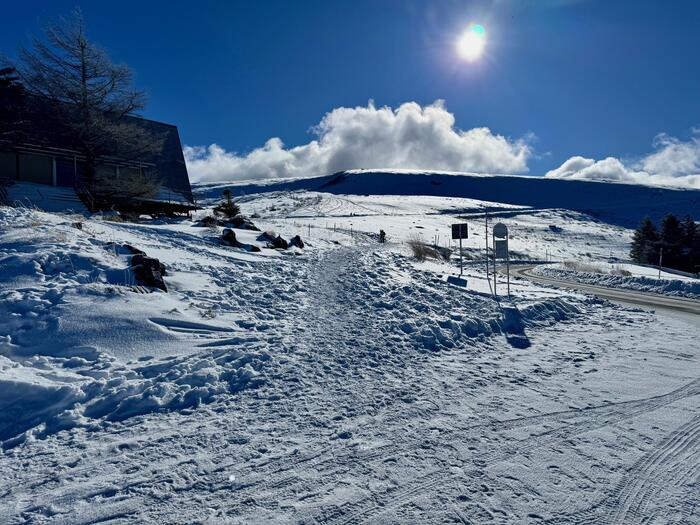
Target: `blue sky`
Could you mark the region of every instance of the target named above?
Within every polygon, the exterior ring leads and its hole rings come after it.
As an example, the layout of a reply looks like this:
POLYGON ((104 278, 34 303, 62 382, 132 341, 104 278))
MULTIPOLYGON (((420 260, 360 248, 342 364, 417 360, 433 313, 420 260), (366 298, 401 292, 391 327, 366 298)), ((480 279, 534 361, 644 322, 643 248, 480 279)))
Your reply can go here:
MULTIPOLYGON (((229 152, 245 153, 264 144, 270 137, 280 137, 288 147, 303 144, 314 138, 308 130, 333 108, 365 106, 371 98, 379 108, 414 101, 423 107, 441 98, 461 130, 485 126, 494 133, 516 140, 526 137, 531 149, 527 162, 531 174, 539 175, 558 167, 570 157, 638 159, 652 151, 653 138, 662 131, 680 142, 694 140, 692 128, 700 124, 700 2, 691 0, 657 1, 628 1, 504 0, 491 2, 421 1, 326 1, 307 0, 281 2, 90 2, 81 4, 91 38, 107 49, 113 59, 129 64, 136 71, 137 86, 149 92, 148 117, 178 124, 184 144, 195 146, 217 144, 229 152), (484 56, 473 64, 458 60, 453 43, 470 21, 486 26, 487 42, 484 56)), ((3 7, 4 28, 0 35, 0 51, 10 54, 51 19, 70 12, 77 2, 23 0, 3 7)))

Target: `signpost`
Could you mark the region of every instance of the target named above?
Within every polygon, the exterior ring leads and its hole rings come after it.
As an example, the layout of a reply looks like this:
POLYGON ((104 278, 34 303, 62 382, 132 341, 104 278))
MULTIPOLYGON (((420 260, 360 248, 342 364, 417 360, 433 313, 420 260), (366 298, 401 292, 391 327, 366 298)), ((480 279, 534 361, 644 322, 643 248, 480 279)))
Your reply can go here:
POLYGON ((459 239, 460 270, 460 278, 463 273, 462 244, 462 239, 468 239, 468 223, 459 223, 451 225, 452 233, 452 239, 459 239))
POLYGON ((508 229, 506 225, 502 223, 496 223, 493 228, 494 261, 494 295, 497 295, 496 290, 496 258, 506 259, 507 269, 507 286, 508 296, 510 297, 509 261, 508 241, 509 239, 508 229))

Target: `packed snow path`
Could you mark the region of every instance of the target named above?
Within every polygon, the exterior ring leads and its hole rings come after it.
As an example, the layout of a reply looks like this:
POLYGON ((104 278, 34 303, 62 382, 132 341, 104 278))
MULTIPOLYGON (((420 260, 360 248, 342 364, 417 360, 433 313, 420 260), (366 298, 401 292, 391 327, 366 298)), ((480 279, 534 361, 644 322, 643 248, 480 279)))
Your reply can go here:
POLYGON ((410 261, 397 245, 378 246, 362 234, 293 258, 233 263, 224 249, 188 235, 160 235, 157 227, 115 226, 112 233, 173 253, 174 275, 207 276, 207 287, 177 287, 170 293, 201 316, 198 322, 178 320, 176 313, 153 316, 151 320, 174 341, 190 345, 194 353, 170 360, 153 387, 167 388, 168 377, 182 377, 183 366, 207 378, 230 364, 215 360, 227 355, 254 356, 258 387, 217 394, 203 404, 106 421, 96 418, 5 451, 0 459, 0 515, 6 523, 543 523, 698 523, 697 489, 700 475, 700 377, 697 330, 690 316, 661 316, 574 295, 547 295, 515 301, 515 310, 501 307, 490 297, 448 287, 440 276, 410 261), (188 365, 213 354, 207 370, 188 365))

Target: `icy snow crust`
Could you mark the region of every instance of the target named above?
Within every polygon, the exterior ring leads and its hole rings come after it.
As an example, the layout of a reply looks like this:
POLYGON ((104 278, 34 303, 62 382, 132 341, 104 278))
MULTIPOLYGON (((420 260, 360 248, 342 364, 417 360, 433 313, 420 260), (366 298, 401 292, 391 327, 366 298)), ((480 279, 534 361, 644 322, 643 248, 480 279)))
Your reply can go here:
POLYGON ((220 228, 202 228, 187 219, 123 223, 0 207, 0 434, 4 450, 0 457, 0 515, 6 523, 438 523, 637 522, 648 516, 679 522, 694 520, 700 437, 698 328, 694 319, 667 317, 513 279, 513 300, 494 300, 481 263, 484 206, 512 229, 512 247, 522 260, 544 259, 545 253, 562 258, 624 258, 631 231, 579 212, 558 208, 538 209, 458 197, 331 194, 323 191, 277 191, 242 197, 241 207, 262 229, 303 237, 307 248, 279 251, 266 248, 254 231, 236 230, 239 241, 261 247, 259 254, 219 244, 220 228), (412 261, 403 241, 416 236, 445 245, 449 223, 463 220, 473 225, 466 243, 468 289, 447 285, 445 275, 458 273, 456 262, 412 261), (123 244, 130 244, 165 262, 169 293, 136 294, 123 244), (380 227, 388 233, 388 244, 376 242, 380 227))

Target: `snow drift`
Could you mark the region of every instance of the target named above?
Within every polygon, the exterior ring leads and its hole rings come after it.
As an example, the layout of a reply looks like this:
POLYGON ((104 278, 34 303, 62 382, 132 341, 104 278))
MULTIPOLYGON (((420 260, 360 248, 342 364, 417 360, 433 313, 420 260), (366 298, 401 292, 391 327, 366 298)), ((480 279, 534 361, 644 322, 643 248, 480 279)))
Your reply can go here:
POLYGON ((260 383, 259 367, 269 357, 251 340, 244 351, 236 347, 240 341, 230 337, 230 330, 192 321, 173 314, 180 304, 166 294, 135 294, 130 290, 133 280, 126 257, 114 249, 114 243, 105 239, 86 224, 81 230, 73 226, 70 218, 26 210, 0 207, 0 265, 2 272, 0 283, 0 442, 10 445, 25 438, 24 431, 40 436, 77 425, 119 420, 154 411, 195 406, 209 401, 216 395, 238 391, 260 383), (220 337, 213 342, 206 339, 194 342, 179 334, 204 329, 220 337))

